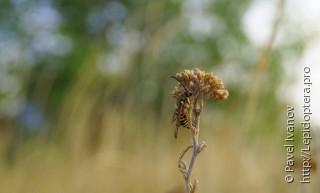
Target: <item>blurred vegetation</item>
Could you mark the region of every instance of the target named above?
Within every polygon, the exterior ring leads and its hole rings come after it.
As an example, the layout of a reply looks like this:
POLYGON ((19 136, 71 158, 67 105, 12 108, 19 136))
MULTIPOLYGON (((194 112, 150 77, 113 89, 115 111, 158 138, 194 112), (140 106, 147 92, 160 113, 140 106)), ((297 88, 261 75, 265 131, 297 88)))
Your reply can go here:
POLYGON ((280 148, 284 133, 278 129, 284 127, 285 106, 278 96, 278 88, 282 81, 284 55, 289 52, 298 56, 303 51, 303 42, 297 38, 273 49, 270 53, 263 55, 263 48, 253 45, 247 38, 242 26, 242 17, 253 2, 249 0, 237 1, 224 0, 206 1, 178 1, 174 0, 152 1, 141 0, 121 1, 27 0, 12 0, 0 2, 0 151, 1 155, 0 178, 0 192, 176 192, 183 185, 175 162, 180 151, 189 141, 187 131, 182 131, 178 140, 174 141, 171 120, 175 104, 169 93, 176 83, 168 77, 184 69, 199 68, 206 71, 212 71, 224 81, 230 95, 227 101, 219 103, 212 101, 207 102, 201 120, 203 130, 200 137, 205 138, 211 148, 198 159, 202 166, 196 169, 201 182, 199 192, 288 192, 294 188, 284 185, 282 167, 285 159, 280 148), (259 57, 267 58, 267 66, 261 77, 257 98, 249 118, 248 106, 259 57))

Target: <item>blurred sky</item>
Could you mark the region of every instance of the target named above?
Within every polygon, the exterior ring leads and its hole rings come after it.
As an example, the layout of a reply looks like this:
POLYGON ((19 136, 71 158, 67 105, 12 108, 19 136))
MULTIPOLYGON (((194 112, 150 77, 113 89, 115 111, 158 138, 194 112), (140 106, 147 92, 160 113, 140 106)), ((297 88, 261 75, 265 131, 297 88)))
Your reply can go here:
MULTIPOLYGON (((289 0, 291 1, 286 1, 283 21, 282 25, 286 25, 295 34, 302 36, 307 44, 301 58, 298 58, 292 54, 288 53, 287 59, 283 65, 285 65, 286 81, 279 87, 278 96, 284 101, 288 101, 288 105, 294 106, 297 114, 296 117, 296 121, 302 121, 303 91, 303 68, 308 65, 311 69, 311 78, 313 83, 311 92, 311 109, 313 114, 311 123, 313 123, 320 126, 320 53, 320 1, 314 0, 303 1, 297 0, 289 0)), ((271 0, 258 0, 251 5, 251 7, 245 15, 243 19, 243 28, 252 43, 258 46, 262 46, 266 44, 271 32, 273 19, 276 13, 276 9, 277 1, 271 0), (273 18, 269 16, 273 14, 273 18)), ((288 35, 280 26, 280 30, 277 36, 275 46, 285 45, 289 38, 294 38, 294 35, 288 35)))

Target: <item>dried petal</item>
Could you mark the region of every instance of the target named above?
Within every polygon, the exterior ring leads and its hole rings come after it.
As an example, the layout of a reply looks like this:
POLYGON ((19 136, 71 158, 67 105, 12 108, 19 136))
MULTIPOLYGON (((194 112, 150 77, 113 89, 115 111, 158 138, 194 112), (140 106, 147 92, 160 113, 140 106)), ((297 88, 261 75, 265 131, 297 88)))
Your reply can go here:
POLYGON ((172 95, 175 99, 176 98, 186 91, 190 92, 195 96, 199 96, 208 99, 223 100, 227 98, 229 94, 228 93, 228 92, 224 87, 222 80, 220 79, 211 72, 207 73, 196 68, 195 69, 189 70, 184 70, 183 72, 179 73, 176 74, 176 79, 180 81, 181 84, 180 84, 173 90, 172 95), (194 92, 199 92, 197 93, 194 92))

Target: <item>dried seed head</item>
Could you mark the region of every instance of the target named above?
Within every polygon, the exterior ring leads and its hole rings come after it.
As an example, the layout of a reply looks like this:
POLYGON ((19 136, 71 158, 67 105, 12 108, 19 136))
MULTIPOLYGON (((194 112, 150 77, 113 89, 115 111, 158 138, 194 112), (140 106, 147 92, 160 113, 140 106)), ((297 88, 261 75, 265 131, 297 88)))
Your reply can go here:
POLYGON ((207 73, 196 68, 195 69, 189 70, 185 70, 181 73, 177 73, 175 77, 180 81, 179 85, 175 87, 176 88, 172 91, 172 95, 175 99, 176 98, 186 91, 182 85, 180 84, 183 84, 189 92, 193 93, 193 96, 198 97, 200 97, 206 99, 223 100, 227 99, 227 98, 229 94, 227 90, 224 87, 222 80, 220 79, 211 72, 207 73))

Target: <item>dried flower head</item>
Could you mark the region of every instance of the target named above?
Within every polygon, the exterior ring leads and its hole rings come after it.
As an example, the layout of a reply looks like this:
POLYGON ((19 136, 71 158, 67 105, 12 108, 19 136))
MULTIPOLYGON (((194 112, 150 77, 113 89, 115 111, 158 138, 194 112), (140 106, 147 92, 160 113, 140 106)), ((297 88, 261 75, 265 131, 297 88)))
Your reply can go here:
POLYGON ((189 70, 184 70, 183 72, 179 73, 176 74, 175 78, 181 82, 178 86, 176 86, 172 92, 172 96, 177 99, 181 94, 181 93, 185 92, 185 86, 189 92, 193 93, 193 97, 198 97, 203 99, 207 99, 222 100, 227 99, 228 95, 229 95, 227 90, 224 87, 222 80, 220 79, 211 72, 212 73, 207 73, 196 68, 195 69, 189 70))
POLYGON ((186 193, 195 193, 198 186, 198 181, 196 178, 192 184, 191 181, 191 176, 194 164, 197 157, 199 153, 203 152, 207 147, 206 142, 199 143, 198 139, 200 128, 199 129, 200 114, 202 110, 203 106, 203 100, 209 99, 222 100, 226 99, 228 96, 228 91, 224 87, 223 82, 216 76, 212 73, 207 73, 196 68, 192 70, 184 70, 183 72, 179 73, 172 77, 179 82, 172 92, 172 96, 176 99, 176 108, 174 112, 173 119, 172 121, 176 123, 175 138, 177 138, 178 128, 181 126, 190 129, 192 136, 192 144, 187 146, 182 152, 179 157, 178 162, 178 166, 183 176, 185 183, 186 193), (184 161, 182 159, 186 153, 191 147, 193 150, 191 159, 189 165, 184 161))

